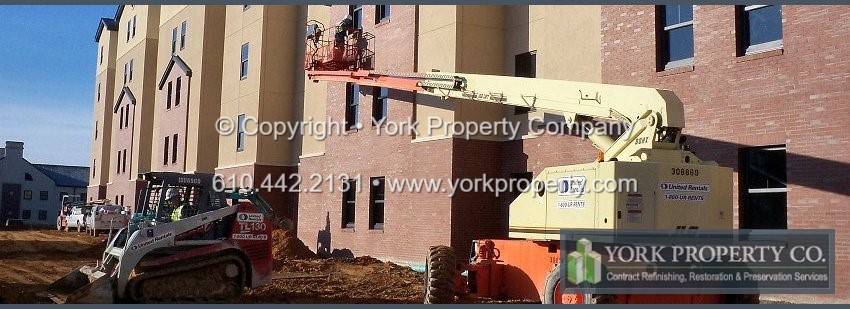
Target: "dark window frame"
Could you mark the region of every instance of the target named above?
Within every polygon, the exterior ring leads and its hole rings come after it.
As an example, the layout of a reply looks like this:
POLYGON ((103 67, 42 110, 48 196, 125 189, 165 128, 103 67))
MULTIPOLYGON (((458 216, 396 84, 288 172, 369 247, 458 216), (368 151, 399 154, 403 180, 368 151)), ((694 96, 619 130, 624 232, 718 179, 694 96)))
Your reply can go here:
MULTIPOLYGON (((767 146, 739 148, 739 179, 738 184, 739 188, 739 225, 743 229, 759 228, 788 229, 787 177, 788 171, 787 145, 773 145, 767 146), (784 195, 785 203, 782 207, 785 213, 771 213, 756 217, 755 210, 766 210, 751 203, 754 198, 775 198, 784 195), (784 168, 784 177, 775 175, 779 168, 775 166, 769 169, 760 169, 757 165, 771 163, 775 164, 778 162, 754 162, 758 152, 770 152, 773 151, 781 151, 782 164, 784 168), (769 222, 757 218, 769 218, 781 222, 779 226, 758 226, 769 222), (759 184, 754 182, 762 179, 767 183, 759 184)), ((762 156, 761 160, 775 159, 780 158, 777 154, 771 154, 775 157, 762 156)), ((775 208, 778 204, 770 204, 775 208)))
POLYGON ((32 174, 28 173, 25 173, 24 178, 25 181, 33 181, 33 177, 32 174))
POLYGON ((172 83, 170 80, 167 85, 166 105, 166 110, 170 110, 172 106, 172 98, 173 94, 172 83))
POLYGON ((175 26, 172 30, 172 34, 171 51, 172 55, 176 53, 177 49, 178 32, 178 28, 176 27, 175 26))
POLYGON ((165 136, 164 138, 163 157, 163 166, 167 166, 168 164, 169 159, 170 141, 170 136, 165 136))
MULTIPOLYGON (((537 51, 535 50, 520 54, 515 55, 515 67, 514 76, 519 77, 532 78, 536 78, 536 57, 537 51)), ((527 114, 531 111, 531 107, 515 106, 514 109, 514 114, 517 115, 523 114, 527 114)))
POLYGON ((186 45, 187 27, 187 21, 184 20, 181 25, 180 42, 180 50, 184 50, 186 45))
POLYGON ((372 177, 370 180, 370 193, 369 214, 370 218, 369 225, 369 229, 374 230, 383 230, 385 222, 386 216, 385 212, 386 208, 386 178, 382 176, 378 177, 372 177))
POLYGON ((46 221, 47 219, 47 211, 45 210, 39 210, 38 215, 38 220, 41 221, 46 221))
POLYGON ((377 126, 386 120, 388 115, 389 89, 384 87, 373 87, 372 114, 372 126, 377 126))
POLYGON ((352 179, 353 180, 347 180, 344 182, 342 203, 341 228, 346 229, 352 229, 355 227, 356 219, 356 193, 357 181, 352 179))
POLYGON ((173 106, 176 107, 180 106, 182 85, 181 77, 177 77, 175 84, 174 98, 174 102, 173 106))
POLYGON ((26 200, 32 200, 32 190, 24 190, 23 193, 23 199, 26 200))
POLYGON ((44 201, 49 200, 49 191, 40 191, 39 194, 40 192, 39 200, 40 200, 44 201))
POLYGON ((21 219, 26 220, 30 220, 31 218, 31 210, 29 209, 23 209, 21 219))
POLYGON ((237 134, 236 138, 237 138, 236 148, 237 152, 241 152, 245 150, 245 128, 246 114, 239 114, 237 117, 237 134))
POLYGON ((782 10, 782 5, 735 5, 736 21, 736 30, 737 56, 743 56, 782 49, 784 45, 783 37, 782 10), (755 44, 751 43, 750 33, 752 25, 750 23, 750 12, 779 7, 778 25, 779 23, 778 39, 755 44))
POLYGON ((353 27, 355 29, 362 29, 363 6, 361 5, 349 5, 349 13, 352 17, 353 27))
POLYGON ((694 18, 693 11, 694 5, 689 4, 691 11, 691 16, 690 20, 682 21, 672 24, 667 25, 667 7, 674 6, 685 6, 683 5, 660 5, 656 6, 656 41, 657 51, 657 71, 664 71, 682 67, 693 66, 695 60, 694 27, 694 18), (690 29, 691 52, 690 57, 681 59, 671 60, 671 56, 672 52, 671 48, 670 35, 674 31, 688 28, 690 29))
POLYGON ((375 8, 375 24, 378 24, 385 21, 388 21, 390 17, 390 11, 391 13, 390 5, 376 5, 375 8))
POLYGON ((172 165, 177 163, 178 153, 178 134, 174 133, 172 137, 172 148, 171 161, 172 165))
POLYGON ((244 80, 248 78, 249 70, 250 46, 248 42, 242 44, 241 48, 240 57, 240 80, 244 80))
POLYGON ((129 63, 129 77, 128 81, 131 82, 132 82, 133 78, 134 64, 134 59, 131 59, 129 63))
POLYGON ((347 131, 358 129, 359 113, 360 89, 360 85, 352 83, 347 83, 346 86, 345 114, 345 127, 347 131))

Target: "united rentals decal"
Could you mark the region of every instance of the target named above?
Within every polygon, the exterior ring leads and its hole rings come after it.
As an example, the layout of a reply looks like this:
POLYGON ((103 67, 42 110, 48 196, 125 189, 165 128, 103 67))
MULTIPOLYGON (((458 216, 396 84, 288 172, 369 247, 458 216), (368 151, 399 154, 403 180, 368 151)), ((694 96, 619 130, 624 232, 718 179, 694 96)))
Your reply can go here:
POLYGON ((156 243, 173 238, 173 232, 169 231, 161 235, 150 238, 140 243, 131 246, 130 249, 132 251, 138 250, 156 243))

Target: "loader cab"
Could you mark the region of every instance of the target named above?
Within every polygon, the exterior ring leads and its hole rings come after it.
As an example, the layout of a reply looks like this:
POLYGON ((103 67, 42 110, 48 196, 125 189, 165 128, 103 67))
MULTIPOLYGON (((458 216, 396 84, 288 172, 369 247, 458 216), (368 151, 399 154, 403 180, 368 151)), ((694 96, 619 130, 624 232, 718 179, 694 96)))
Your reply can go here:
POLYGON ((146 220, 158 223, 174 222, 173 214, 175 204, 182 206, 178 219, 187 218, 199 214, 227 206, 223 193, 215 191, 213 187, 214 175, 210 174, 188 174, 164 172, 153 172, 139 175, 148 183, 140 196, 139 205, 135 211, 132 221, 136 224, 146 220), (169 190, 176 191, 178 196, 176 201, 166 201, 166 194, 169 190))

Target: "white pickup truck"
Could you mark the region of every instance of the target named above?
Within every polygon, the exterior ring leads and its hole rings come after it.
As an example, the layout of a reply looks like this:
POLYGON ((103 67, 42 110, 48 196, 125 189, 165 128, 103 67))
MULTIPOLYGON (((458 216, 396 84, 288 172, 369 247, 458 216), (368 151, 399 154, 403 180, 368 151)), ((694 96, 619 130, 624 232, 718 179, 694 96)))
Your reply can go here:
POLYGON ((57 219, 57 229, 66 231, 73 228, 80 232, 86 229, 85 221, 88 214, 90 212, 91 206, 87 205, 77 205, 69 204, 64 207, 62 212, 57 219))
POLYGON ((89 214, 85 219, 85 227, 88 233, 96 237, 100 232, 105 231, 117 230, 128 225, 129 216, 123 206, 117 205, 108 205, 93 205, 89 214))

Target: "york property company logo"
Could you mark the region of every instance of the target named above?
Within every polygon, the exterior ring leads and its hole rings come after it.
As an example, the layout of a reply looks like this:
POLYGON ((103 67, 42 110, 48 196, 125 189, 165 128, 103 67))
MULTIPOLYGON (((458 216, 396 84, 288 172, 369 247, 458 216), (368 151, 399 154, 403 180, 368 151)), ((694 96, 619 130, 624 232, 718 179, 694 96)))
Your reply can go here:
POLYGON ((576 251, 571 252, 567 257, 567 278, 569 282, 577 285, 584 282, 595 284, 600 282, 602 278, 601 269, 602 271, 602 259, 600 254, 592 250, 592 242, 586 238, 582 238, 576 242, 576 251))

